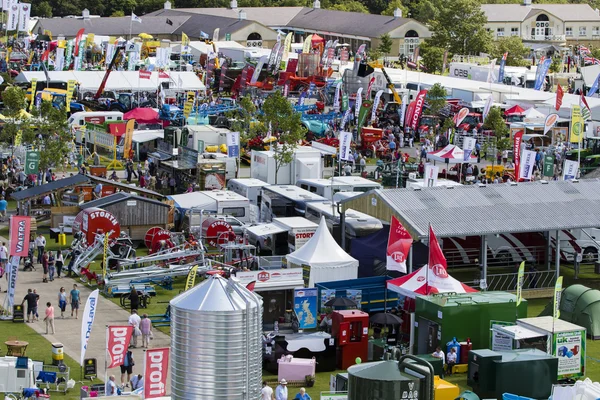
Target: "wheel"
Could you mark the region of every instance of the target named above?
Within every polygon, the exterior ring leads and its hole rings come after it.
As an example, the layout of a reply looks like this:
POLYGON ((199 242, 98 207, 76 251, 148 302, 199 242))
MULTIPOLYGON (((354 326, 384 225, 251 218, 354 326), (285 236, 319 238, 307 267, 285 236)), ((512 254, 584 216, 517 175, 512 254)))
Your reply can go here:
POLYGON ((495 256, 495 260, 500 264, 505 265, 509 265, 512 261, 512 257, 510 253, 506 251, 501 251, 495 256))
POLYGON ((582 262, 587 264, 591 264, 597 261, 598 259, 598 250, 594 248, 589 247, 589 248, 584 249, 582 262))
POLYGON ((365 151, 364 149, 364 154, 366 158, 372 158, 373 156, 373 151, 370 149, 366 149, 365 151))

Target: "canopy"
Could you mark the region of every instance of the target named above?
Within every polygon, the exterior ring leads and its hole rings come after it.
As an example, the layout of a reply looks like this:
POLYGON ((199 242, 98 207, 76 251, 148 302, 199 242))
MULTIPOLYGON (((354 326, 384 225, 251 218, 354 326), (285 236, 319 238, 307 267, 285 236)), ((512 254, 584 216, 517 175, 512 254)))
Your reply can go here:
POLYGON ((439 271, 436 276, 431 268, 426 265, 418 270, 402 277, 387 281, 387 289, 415 299, 416 295, 427 295, 441 293, 469 293, 478 291, 460 282, 446 273, 445 276, 440 276, 439 271), (431 279, 434 275, 436 279, 431 279))
POLYGON ((139 124, 158 124, 162 121, 158 117, 158 110, 150 108, 136 108, 124 114, 123 117, 124 120, 134 119, 139 124))
POLYGON ((444 148, 427 154, 427 160, 439 161, 451 164, 458 164, 468 162, 476 162, 477 158, 473 153, 466 162, 464 159, 464 151, 456 145, 448 144, 444 148))
POLYGON ((532 122, 532 120, 542 120, 546 118, 546 116, 532 107, 525 111, 524 118, 524 122, 532 122))
MULTIPOLYGON (((600 339, 600 291, 581 285, 578 284, 570 286, 563 290, 560 306, 560 319, 586 328, 587 334, 595 340, 600 339)), ((539 316, 545 316, 552 315, 552 310, 553 302, 550 303, 539 316)))
POLYGON ((313 287, 317 283, 352 279, 356 279, 358 274, 358 261, 346 253, 337 243, 329 231, 324 217, 322 217, 318 227, 311 239, 303 246, 287 256, 288 265, 301 266, 304 268, 308 266, 310 270, 309 287, 313 287))
POLYGON ((313 34, 311 40, 312 44, 315 44, 324 42, 324 38, 322 37, 317 34, 313 34))
POLYGON ((524 115, 522 114, 526 111, 523 108, 518 105, 514 105, 514 106, 506 110, 504 114, 507 115, 524 115))
POLYGON ((132 141, 136 143, 143 143, 158 139, 164 139, 164 130, 160 129, 161 130, 144 130, 134 131, 132 141))

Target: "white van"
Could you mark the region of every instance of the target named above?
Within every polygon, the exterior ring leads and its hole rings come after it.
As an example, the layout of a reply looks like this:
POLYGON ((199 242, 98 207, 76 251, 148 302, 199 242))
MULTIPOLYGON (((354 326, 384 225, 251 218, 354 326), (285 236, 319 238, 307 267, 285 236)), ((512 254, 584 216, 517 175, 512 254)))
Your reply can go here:
POLYGON ((220 153, 203 153, 200 157, 204 159, 216 159, 221 162, 225 162, 226 170, 226 175, 225 177, 227 181, 235 178, 237 167, 237 159, 233 157, 228 157, 227 154, 220 153))
POLYGON ((340 192, 367 192, 374 189, 380 189, 382 188, 381 184, 362 177, 354 176, 343 176, 341 177, 334 177, 330 179, 301 179, 296 182, 296 186, 329 199, 332 199, 334 194, 340 192))
POLYGON ((102 124, 108 121, 123 121, 123 113, 115 111, 99 111, 97 112, 78 112, 71 115, 67 122, 71 131, 75 136, 76 143, 81 143, 82 137, 82 127, 84 127, 86 123, 102 124))

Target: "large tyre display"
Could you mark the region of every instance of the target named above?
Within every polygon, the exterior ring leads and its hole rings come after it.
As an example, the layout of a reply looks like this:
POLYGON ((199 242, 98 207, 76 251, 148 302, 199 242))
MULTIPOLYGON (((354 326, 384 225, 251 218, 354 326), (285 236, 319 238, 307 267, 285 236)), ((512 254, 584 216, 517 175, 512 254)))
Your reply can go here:
POLYGON ((88 246, 93 244, 98 233, 104 234, 111 232, 109 239, 115 239, 119 237, 121 232, 119 223, 112 213, 99 208, 88 208, 83 210, 77 215, 73 224, 73 233, 81 232, 88 246))

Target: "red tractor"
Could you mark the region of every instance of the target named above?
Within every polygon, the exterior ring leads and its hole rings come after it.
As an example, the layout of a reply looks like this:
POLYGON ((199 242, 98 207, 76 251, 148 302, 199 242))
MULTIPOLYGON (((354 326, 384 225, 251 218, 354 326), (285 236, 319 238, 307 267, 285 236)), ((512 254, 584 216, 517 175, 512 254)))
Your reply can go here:
POLYGON ((482 118, 482 114, 478 113, 470 112, 464 119, 458 127, 459 130, 469 131, 470 133, 475 127, 479 133, 482 129, 483 123, 482 118))

